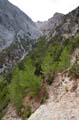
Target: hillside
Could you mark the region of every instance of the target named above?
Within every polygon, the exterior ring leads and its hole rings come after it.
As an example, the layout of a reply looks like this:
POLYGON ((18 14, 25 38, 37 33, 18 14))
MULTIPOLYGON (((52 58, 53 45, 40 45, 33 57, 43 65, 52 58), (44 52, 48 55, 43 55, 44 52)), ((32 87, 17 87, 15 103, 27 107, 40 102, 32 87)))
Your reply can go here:
MULTIPOLYGON (((40 23, 41 27, 45 25, 43 33, 45 34, 41 35, 39 31, 38 32, 39 35, 33 36, 32 35, 32 39, 30 34, 34 35, 31 32, 28 37, 24 37, 27 35, 25 29, 17 26, 16 30, 21 28, 23 30, 22 31, 16 40, 12 42, 9 47, 1 51, 0 57, 1 63, 1 69, 3 64, 7 66, 6 63, 9 63, 8 65, 12 65, 12 69, 9 69, 11 67, 7 67, 9 72, 4 71, 4 72, 5 73, 0 75, 0 119, 5 120, 39 120, 78 120, 79 118, 79 107, 78 103, 79 99, 79 30, 79 8, 77 8, 66 15, 65 15, 57 13, 44 24, 40 23), (6 62, 5 61, 6 58, 6 62)), ((32 25, 30 26, 28 30, 33 28, 34 26, 35 30, 33 32, 37 33, 36 32, 38 28, 36 26, 29 17, 28 20, 28 26, 32 25)), ((13 13, 14 9, 15 10, 17 14, 18 8, 10 6, 13 13)), ((2 6, 6 2, 1 1, 2 6)), ((21 16, 21 12, 25 17, 25 14, 20 11, 19 11, 21 16)), ((16 16, 16 19, 14 18, 16 24, 17 18, 16 16)), ((6 4, 10 4, 11 5, 10 3, 6 3, 6 4)), ((8 2, 7 0, 5 1, 8 2)), ((14 28, 15 30, 15 25, 14 28)))
MULTIPOLYGON (((24 120, 30 116, 34 111, 35 113, 28 119, 46 119, 46 114, 47 116, 47 120, 49 120, 54 112, 56 112, 56 115, 59 116, 52 106, 54 104, 55 109, 57 109, 59 110, 61 106, 61 114, 61 115, 65 113, 64 112, 62 114, 62 110, 70 109, 70 111, 71 113, 72 106, 68 106, 69 108, 64 109, 63 107, 62 109, 62 104, 65 105, 65 98, 67 98, 69 104, 72 98, 73 100, 71 105, 74 104, 74 99, 77 99, 77 100, 77 102, 79 98, 77 88, 78 90, 78 86, 79 70, 78 72, 79 66, 79 59, 78 55, 79 47, 78 49, 79 41, 79 36, 75 36, 75 38, 70 38, 62 44, 58 41, 53 42, 50 44, 51 43, 46 44, 46 39, 44 38, 46 37, 40 38, 32 52, 20 63, 15 66, 12 72, 7 77, 6 75, 6 80, 9 81, 5 89, 5 84, 3 81, 1 85, 4 86, 3 89, 4 92, 0 91, 2 92, 1 100, 0 105, 1 103, 0 109, 2 109, 5 104, 6 102, 7 104, 7 100, 10 100, 11 108, 7 108, 6 111, 5 115, 3 118, 3 120, 7 120, 6 119, 8 115, 8 119, 10 119, 14 120, 15 118, 19 120, 20 119, 24 119, 24 120), (51 109, 51 114, 49 113, 50 111, 49 109, 48 115, 47 113, 48 109, 46 108, 51 109), (43 113, 42 115, 42 110, 44 110, 44 115, 43 113), (49 102, 45 103, 47 99, 49 100, 47 101, 49 102), (76 90, 77 92, 77 98, 76 97, 76 90), (6 99, 4 99, 4 95, 6 95, 5 98, 6 99), (2 101, 2 97, 4 100, 5 101, 2 101), (40 104, 46 104, 44 105, 40 106, 42 105, 40 104), (60 107, 58 106, 59 104, 60 106, 60 107), (9 111, 12 110, 12 112, 9 111), (43 115, 45 116, 44 118, 43 115), (11 117, 14 116, 16 117, 11 117), (40 118, 39 116, 40 114, 40 118)), ((66 113, 69 117, 70 113, 67 113, 66 113)), ((60 116, 60 117, 62 120, 63 118, 60 116)))

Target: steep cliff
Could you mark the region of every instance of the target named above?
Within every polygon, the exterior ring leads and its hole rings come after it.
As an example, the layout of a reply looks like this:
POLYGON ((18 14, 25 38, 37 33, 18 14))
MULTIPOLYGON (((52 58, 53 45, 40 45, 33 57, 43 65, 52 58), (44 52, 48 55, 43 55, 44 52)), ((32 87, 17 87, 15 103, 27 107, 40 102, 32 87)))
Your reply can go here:
POLYGON ((6 66, 10 66, 11 65, 20 59, 22 59, 27 53, 31 48, 33 43, 34 44, 35 43, 35 39, 39 37, 41 34, 41 33, 38 29, 33 21, 18 8, 13 5, 9 2, 7 1, 9 0, 0 0, 0 72, 2 72, 5 67, 6 69, 6 66))

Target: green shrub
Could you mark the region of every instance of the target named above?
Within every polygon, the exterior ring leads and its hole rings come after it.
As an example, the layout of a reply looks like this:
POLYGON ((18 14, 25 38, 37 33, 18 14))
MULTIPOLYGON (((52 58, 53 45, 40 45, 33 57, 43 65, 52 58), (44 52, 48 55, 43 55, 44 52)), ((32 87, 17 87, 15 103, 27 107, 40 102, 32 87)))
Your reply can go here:
POLYGON ((41 103, 41 104, 45 103, 48 98, 49 98, 48 93, 46 87, 43 87, 42 90, 41 103))
POLYGON ((42 69, 44 73, 49 73, 47 72, 52 71, 53 67, 52 68, 53 62, 53 57, 51 57, 49 51, 44 58, 42 65, 42 69))
POLYGON ((65 40, 63 44, 64 47, 68 47, 67 48, 71 54, 75 49, 76 48, 79 46, 79 35, 78 35, 74 37, 72 37, 70 38, 65 40))
POLYGON ((61 44, 55 43, 51 45, 50 44, 48 50, 50 54, 53 59, 53 62, 58 61, 59 61, 59 58, 63 49, 63 46, 61 44))
POLYGON ((48 72, 50 73, 48 73, 48 77, 47 81, 48 85, 51 85, 54 79, 55 75, 55 73, 48 72))
POLYGON ((5 115, 2 113, 0 113, 0 120, 2 120, 2 117, 5 115))
POLYGON ((35 67, 35 71, 34 74, 38 76, 39 76, 43 74, 42 72, 42 68, 40 63, 36 63, 35 67))
POLYGON ((0 111, 4 109, 3 108, 7 105, 9 99, 8 96, 8 92, 7 83, 1 76, 0 78, 0 111))
POLYGON ((18 66, 15 67, 12 73, 12 77, 11 84, 10 82, 8 89, 9 87, 9 93, 10 99, 15 106, 16 106, 17 112, 18 114, 21 107, 23 98, 25 95, 29 95, 29 93, 32 97, 33 96, 37 95, 40 89, 41 81, 40 82, 40 77, 36 76, 34 73, 35 69, 32 65, 30 57, 29 56, 25 59, 24 63, 24 67, 25 67, 24 71, 18 68, 18 66))
POLYGON ((22 120, 25 120, 30 117, 31 113, 31 107, 28 105, 27 105, 24 110, 22 117, 22 120))
POLYGON ((59 71, 61 71, 68 68, 70 65, 70 61, 69 52, 67 48, 64 48, 64 49, 61 54, 60 59, 58 66, 59 71))
POLYGON ((18 80, 17 79, 13 79, 11 84, 9 86, 9 96, 12 103, 15 103, 13 104, 17 107, 16 108, 17 113, 19 113, 21 105, 22 105, 22 100, 23 98, 22 93, 22 89, 18 80))
POLYGON ((46 46, 46 39, 44 35, 42 38, 41 36, 38 40, 38 41, 35 46, 31 54, 32 61, 33 65, 37 65, 35 64, 37 63, 41 64, 45 55, 46 49, 47 49, 46 46))
POLYGON ((24 70, 25 68, 23 60, 22 62, 18 63, 18 66, 19 70, 24 70))

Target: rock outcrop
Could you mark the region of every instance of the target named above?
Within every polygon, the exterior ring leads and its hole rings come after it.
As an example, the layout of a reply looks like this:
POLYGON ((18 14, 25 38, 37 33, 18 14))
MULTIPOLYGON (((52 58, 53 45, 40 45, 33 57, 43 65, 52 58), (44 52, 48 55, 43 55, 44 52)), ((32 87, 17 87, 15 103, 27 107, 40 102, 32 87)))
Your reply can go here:
POLYGON ((51 87, 49 93, 50 91, 50 97, 46 104, 40 106, 36 111, 36 112, 32 114, 28 120, 79 120, 79 103, 78 105, 79 97, 79 81, 77 81, 77 87, 72 93, 71 90, 72 88, 73 90, 73 82, 76 82, 75 80, 71 80, 71 82, 67 76, 66 78, 66 76, 62 78, 61 74, 59 75, 58 76, 51 87), (64 78, 64 84, 62 80, 62 79, 64 78), (68 89, 68 91, 65 90, 68 89), (60 83, 58 82, 61 81, 60 83))
POLYGON ((79 32, 79 7, 78 7, 69 13, 65 15, 64 15, 60 13, 53 14, 55 15, 47 21, 43 22, 38 21, 37 23, 36 23, 38 27, 39 27, 42 32, 43 30, 43 33, 49 36, 53 37, 57 36, 61 36, 65 38, 69 38, 69 37, 73 36, 79 32))
POLYGON ((55 13, 53 17, 49 19, 47 20, 49 21, 43 21, 45 22, 38 21, 36 24, 41 31, 46 34, 50 32, 51 30, 55 30, 55 28, 61 24, 63 20, 64 16, 64 14, 59 13, 55 13))
POLYGON ((78 7, 72 11, 64 16, 63 22, 54 30, 56 31, 51 31, 54 33, 52 35, 54 36, 59 35, 64 36, 66 38, 73 36, 75 36, 78 32, 79 34, 79 7, 78 7))

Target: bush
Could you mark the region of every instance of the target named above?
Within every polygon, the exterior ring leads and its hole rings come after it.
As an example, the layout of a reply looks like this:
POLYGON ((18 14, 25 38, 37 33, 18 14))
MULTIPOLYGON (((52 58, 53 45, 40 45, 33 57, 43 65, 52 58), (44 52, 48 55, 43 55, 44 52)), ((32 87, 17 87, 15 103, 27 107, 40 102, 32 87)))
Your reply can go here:
POLYGON ((25 68, 23 60, 22 62, 18 63, 18 66, 19 70, 24 70, 25 68))
POLYGON ((30 57, 27 57, 24 62, 25 71, 24 69, 24 71, 19 69, 18 66, 15 67, 12 73, 12 79, 10 84, 8 88, 9 88, 9 93, 10 99, 15 106, 16 106, 17 112, 18 114, 21 107, 23 98, 26 94, 27 95, 36 96, 38 93, 40 89, 41 81, 40 82, 40 77, 36 76, 34 73, 35 69, 32 65, 30 57))
POLYGON ((71 54, 75 49, 76 48, 79 46, 79 35, 78 35, 74 37, 72 37, 64 41, 64 44, 63 42, 64 47, 68 47, 67 48, 71 54))
POLYGON ((22 105, 22 100, 23 98, 22 93, 22 89, 18 80, 19 79, 13 79, 11 84, 9 86, 9 95, 11 102, 16 106, 16 110, 18 114, 19 113, 21 105, 22 105))
POLYGON ((42 72, 42 68, 40 63, 36 63, 35 67, 35 71, 34 74, 38 76, 39 76, 43 74, 42 72))
POLYGON ((40 63, 41 65, 42 62, 47 48, 46 47, 46 40, 45 36, 41 37, 40 37, 37 42, 31 54, 31 56, 32 62, 35 67, 36 63, 40 63))
POLYGON ((24 112, 22 116, 22 120, 25 120, 30 117, 31 113, 31 107, 28 105, 27 105, 24 110, 24 112))
POLYGON ((41 93, 42 94, 41 99, 41 104, 45 103, 49 96, 48 97, 48 93, 46 87, 43 87, 41 93))
POLYGON ((47 52, 42 63, 42 68, 44 73, 49 73, 49 71, 55 72, 64 70, 65 69, 69 67, 70 65, 69 51, 66 46, 65 48, 61 47, 61 45, 57 46, 59 45, 54 45, 56 46, 50 47, 50 48, 47 52))
POLYGON ((0 113, 0 120, 2 120, 3 114, 4 113, 0 113))
POLYGON ((52 72, 48 73, 48 77, 47 81, 48 85, 51 85, 54 79, 55 75, 55 73, 50 73, 52 72))
POLYGON ((53 57, 51 57, 49 52, 47 52, 46 56, 44 58, 42 65, 42 69, 45 74, 49 72, 50 71, 52 71, 53 67, 52 68, 53 62, 53 57))
POLYGON ((63 71, 63 70, 68 68, 70 65, 70 61, 69 52, 67 48, 65 47, 61 54, 59 63, 58 64, 58 69, 59 71, 63 71))
POLYGON ((9 100, 8 96, 8 92, 7 83, 1 76, 0 78, 0 111, 4 110, 3 109, 7 104, 9 100))

